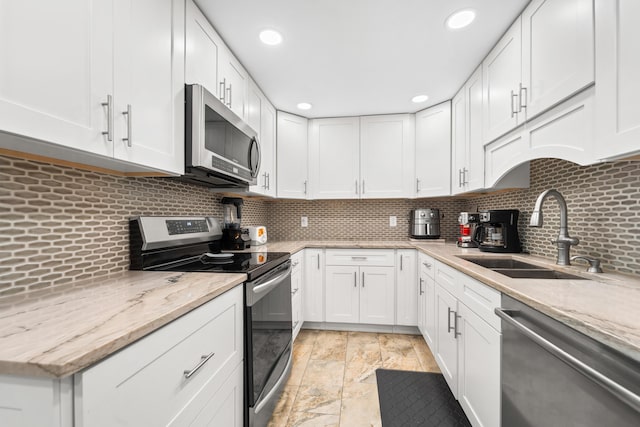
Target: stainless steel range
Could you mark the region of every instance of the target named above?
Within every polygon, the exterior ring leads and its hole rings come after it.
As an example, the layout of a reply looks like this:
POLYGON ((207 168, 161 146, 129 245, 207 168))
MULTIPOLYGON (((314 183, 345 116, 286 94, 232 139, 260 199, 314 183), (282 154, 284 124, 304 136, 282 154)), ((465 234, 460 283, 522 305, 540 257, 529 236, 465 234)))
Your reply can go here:
POLYGON ((245 290, 245 426, 266 426, 269 420, 291 371, 292 353, 291 262, 288 253, 275 252, 259 253, 221 253, 222 230, 217 220, 210 217, 159 217, 141 216, 130 219, 130 266, 131 270, 197 272, 239 272, 248 274, 248 281, 244 284, 245 290))

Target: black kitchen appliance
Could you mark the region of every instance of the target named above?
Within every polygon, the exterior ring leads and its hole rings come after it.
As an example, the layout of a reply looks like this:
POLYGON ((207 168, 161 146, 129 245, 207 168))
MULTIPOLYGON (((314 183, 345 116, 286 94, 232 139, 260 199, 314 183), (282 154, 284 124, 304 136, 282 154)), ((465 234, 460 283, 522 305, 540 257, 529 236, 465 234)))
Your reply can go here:
POLYGON ((150 217, 142 216, 130 219, 130 266, 131 270, 223 273, 245 273, 248 281, 244 283, 245 297, 244 324, 245 330, 245 426, 256 427, 266 426, 278 401, 291 370, 292 362, 291 262, 289 253, 273 252, 247 253, 222 253, 222 230, 217 220, 209 217, 150 217))
POLYGON ((224 227, 222 231, 222 248, 226 250, 243 250, 249 248, 251 241, 248 228, 242 228, 241 223, 243 200, 242 198, 237 198, 225 197, 220 201, 223 205, 224 217, 224 227))
POLYGON ((519 210, 487 210, 478 213, 478 219, 479 223, 473 235, 473 241, 477 244, 480 251, 486 252, 507 253, 520 253, 522 250, 517 228, 518 224, 519 210))

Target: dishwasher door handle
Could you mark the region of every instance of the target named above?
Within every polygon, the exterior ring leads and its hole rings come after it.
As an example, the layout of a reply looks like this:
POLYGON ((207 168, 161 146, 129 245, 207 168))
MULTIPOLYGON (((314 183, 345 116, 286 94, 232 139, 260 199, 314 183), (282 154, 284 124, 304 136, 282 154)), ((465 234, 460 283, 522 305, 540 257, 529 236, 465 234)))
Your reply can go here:
POLYGON ((500 308, 495 308, 494 313, 508 324, 516 329, 525 336, 548 352, 562 361, 578 372, 606 390, 616 397, 624 402, 638 412, 640 412, 640 396, 639 396, 573 356, 560 348, 526 326, 513 318, 512 314, 519 312, 516 310, 504 310, 500 308))

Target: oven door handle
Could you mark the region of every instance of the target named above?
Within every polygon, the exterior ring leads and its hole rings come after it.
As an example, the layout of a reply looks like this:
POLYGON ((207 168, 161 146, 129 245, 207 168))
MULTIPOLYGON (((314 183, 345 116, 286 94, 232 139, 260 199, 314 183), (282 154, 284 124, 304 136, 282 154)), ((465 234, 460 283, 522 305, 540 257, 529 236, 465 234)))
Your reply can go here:
POLYGON ((495 308, 494 313, 508 324, 516 329, 522 334, 551 354, 556 357, 575 370, 612 394, 640 413, 640 397, 634 393, 608 377, 560 348, 513 318, 512 315, 518 311, 495 308))
POLYGON ((276 276, 257 286, 251 289, 250 293, 254 296, 254 300, 259 299, 259 296, 268 292, 279 285, 281 283, 288 277, 291 275, 292 267, 289 262, 288 268, 284 271, 276 276))

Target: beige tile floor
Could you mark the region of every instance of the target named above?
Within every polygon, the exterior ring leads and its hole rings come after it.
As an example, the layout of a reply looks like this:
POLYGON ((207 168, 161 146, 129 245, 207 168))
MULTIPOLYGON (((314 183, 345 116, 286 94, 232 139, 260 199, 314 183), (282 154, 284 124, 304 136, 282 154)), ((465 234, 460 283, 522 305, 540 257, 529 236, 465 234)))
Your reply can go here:
POLYGON ((418 335, 302 330, 294 343, 294 356, 292 373, 270 422, 269 427, 314 427, 327 426, 356 427, 381 426, 375 371, 380 368, 435 372, 440 372, 430 351, 422 337, 418 335))

